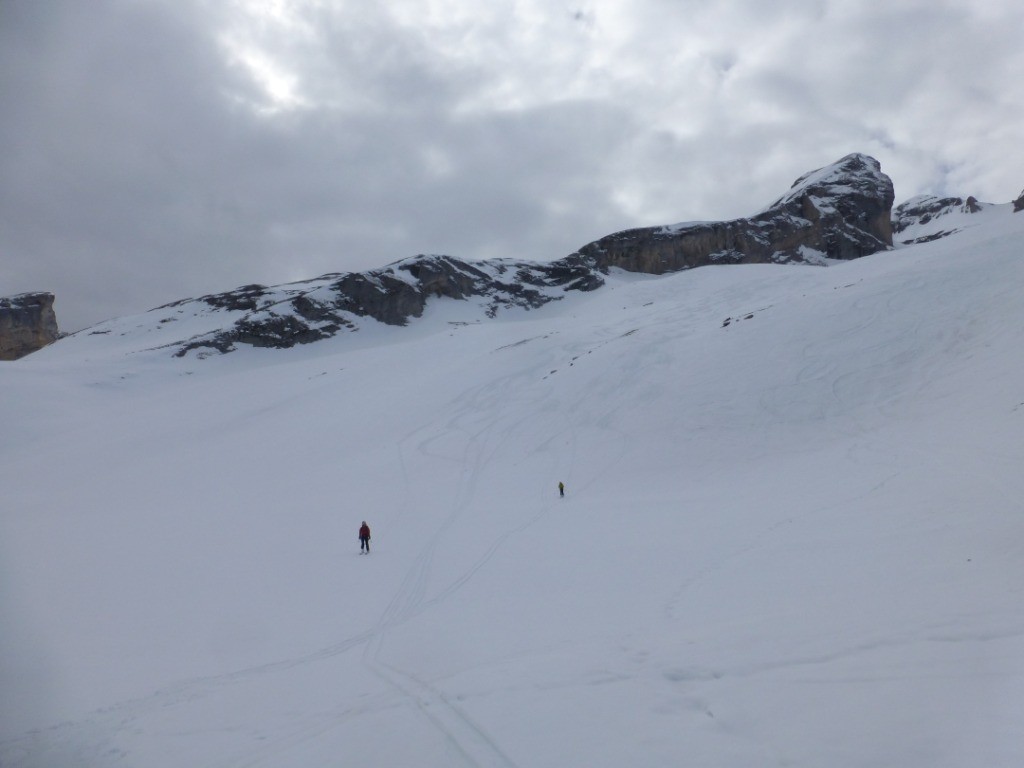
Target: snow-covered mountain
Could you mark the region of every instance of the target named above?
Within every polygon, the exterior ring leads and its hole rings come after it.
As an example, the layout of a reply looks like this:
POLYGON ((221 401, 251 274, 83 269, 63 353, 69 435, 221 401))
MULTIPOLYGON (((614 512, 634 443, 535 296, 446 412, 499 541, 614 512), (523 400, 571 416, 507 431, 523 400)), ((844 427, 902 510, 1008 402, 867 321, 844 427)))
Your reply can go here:
POLYGON ((177 343, 237 327, 237 319, 331 289, 331 284, 251 290, 252 306, 218 306, 208 298, 102 324, 0 368, 0 488, 0 767, 241 766, 911 766, 938 768, 1024 765, 1024 586, 1024 258, 1024 217, 1008 205, 945 213, 904 227, 907 245, 827 267, 743 263, 654 276, 608 266, 598 291, 539 285, 562 299, 488 312, 493 296, 432 297, 407 327, 357 317, 361 330, 279 350, 238 343, 228 355, 177 343), (364 519, 373 528, 372 555, 358 555, 357 529, 364 519))
POLYGON ((1012 203, 1000 205, 980 202, 975 197, 939 197, 931 195, 921 195, 911 199, 893 209, 893 220, 894 238, 897 245, 909 245, 937 240, 955 233, 966 227, 977 226, 985 222, 992 212, 1002 215, 1004 210, 1013 207, 1012 203))
POLYGON ((162 346, 181 356, 232 352, 241 345, 282 348, 319 341, 379 324, 403 326, 422 315, 429 301, 443 297, 461 300, 474 307, 473 318, 492 318, 503 310, 540 307, 580 291, 593 291, 603 286, 610 269, 659 275, 706 265, 764 263, 784 264, 803 263, 823 265, 831 261, 856 258, 893 247, 890 218, 894 189, 877 160, 861 154, 851 154, 828 166, 801 176, 787 193, 754 217, 725 222, 690 223, 627 230, 604 237, 553 263, 538 263, 503 259, 474 263, 443 255, 420 255, 370 272, 334 274, 281 286, 247 285, 233 291, 179 301, 157 309, 140 318, 103 323, 78 335, 131 335, 141 344, 162 346))

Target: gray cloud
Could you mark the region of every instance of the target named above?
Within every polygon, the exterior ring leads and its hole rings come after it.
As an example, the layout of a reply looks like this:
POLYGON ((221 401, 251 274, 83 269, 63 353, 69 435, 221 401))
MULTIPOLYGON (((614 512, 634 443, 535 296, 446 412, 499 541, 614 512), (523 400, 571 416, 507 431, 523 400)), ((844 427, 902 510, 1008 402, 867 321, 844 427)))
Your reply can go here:
POLYGON ((1018 3, 965 4, 909 0, 875 3, 739 1, 716 3, 608 0, 568 3, 534 0, 477 4, 454 0, 394 0, 386 4, 275 2, 4 0, 0 17, 0 295, 27 290, 54 290, 61 327, 71 329, 180 298, 255 282, 283 282, 331 271, 364 270, 421 252, 442 252, 469 258, 554 259, 615 228, 746 215, 771 202, 800 174, 855 150, 874 154, 894 179, 899 200, 921 192, 972 194, 996 202, 1010 200, 1024 184, 1017 148, 1024 114, 1018 34, 1024 23, 1018 3))

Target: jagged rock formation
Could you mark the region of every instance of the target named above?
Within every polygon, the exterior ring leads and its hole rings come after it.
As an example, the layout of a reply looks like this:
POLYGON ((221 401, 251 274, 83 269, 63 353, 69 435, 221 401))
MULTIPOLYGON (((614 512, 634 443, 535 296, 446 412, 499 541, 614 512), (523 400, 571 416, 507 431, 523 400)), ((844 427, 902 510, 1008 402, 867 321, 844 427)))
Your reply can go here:
MULTIPOLYGON (((389 325, 402 325, 422 315, 430 299, 441 296, 477 304, 480 315, 492 317, 506 307, 536 308, 575 291, 592 291, 602 286, 611 268, 659 274, 715 263, 802 263, 825 264, 834 259, 851 259, 888 249, 892 244, 890 215, 894 188, 876 160, 856 153, 799 178, 788 193, 756 216, 727 222, 687 224, 630 230, 613 234, 580 248, 578 252, 548 264, 501 260, 472 263, 445 256, 420 256, 364 273, 332 274, 308 281, 275 287, 249 285, 230 292, 188 300, 158 308, 162 318, 148 325, 166 339, 182 319, 192 335, 163 344, 180 356, 232 351, 240 344, 281 349, 330 337, 340 332, 357 330, 369 319, 389 325)), ((102 325, 88 333, 107 334, 113 329, 102 325)))
POLYGON ((934 241, 956 233, 966 226, 971 226, 974 215, 1003 206, 978 201, 975 197, 939 197, 931 195, 919 195, 894 208, 892 216, 894 237, 897 244, 903 246, 934 241))
POLYGON ((21 294, 7 298, 0 298, 0 360, 14 360, 36 351, 56 340, 59 332, 53 307, 54 296, 48 292, 21 294))
POLYGON ((617 267, 630 271, 659 274, 711 264, 750 263, 824 263, 828 259, 849 260, 892 247, 890 214, 894 197, 892 182, 881 170, 877 160, 861 154, 851 154, 832 165, 807 174, 798 179, 788 193, 756 216, 725 222, 700 222, 629 230, 609 235, 580 249, 579 253, 601 268, 617 267))
POLYGON ((981 208, 974 197, 963 198, 959 197, 938 197, 930 195, 920 195, 901 204, 894 209, 892 214, 894 238, 901 244, 906 245, 936 240, 958 231, 951 221, 948 229, 941 229, 938 220, 954 212, 975 213, 981 208), (929 233, 918 236, 906 236, 907 232, 924 227, 926 225, 933 225, 929 233))
POLYGON ((327 275, 317 279, 274 288, 252 285, 228 293, 207 296, 166 306, 170 308, 197 301, 215 308, 247 311, 246 315, 228 329, 187 341, 177 352, 180 357, 195 349, 209 348, 226 353, 239 343, 262 347, 287 347, 331 337, 344 328, 357 329, 356 318, 370 318, 389 325, 405 325, 410 317, 421 317, 430 297, 482 300, 485 315, 493 318, 502 307, 537 308, 571 290, 589 291, 601 286, 604 281, 578 257, 571 257, 549 264, 540 264, 497 260, 474 265, 448 256, 423 255, 371 272, 327 275))
POLYGON ((1013 203, 1014 208, 1014 212, 1019 212, 1024 209, 1024 189, 1019 196, 1013 203))

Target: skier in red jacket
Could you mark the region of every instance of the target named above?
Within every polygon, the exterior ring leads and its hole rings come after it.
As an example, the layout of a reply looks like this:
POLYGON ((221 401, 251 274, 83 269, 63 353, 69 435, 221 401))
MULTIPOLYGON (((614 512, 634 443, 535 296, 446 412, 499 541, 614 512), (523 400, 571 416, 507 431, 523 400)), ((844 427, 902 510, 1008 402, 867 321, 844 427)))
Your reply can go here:
POLYGON ((361 543, 360 554, 364 553, 369 554, 370 550, 370 546, 369 544, 371 536, 370 529, 366 522, 364 520, 359 530, 359 538, 361 543))

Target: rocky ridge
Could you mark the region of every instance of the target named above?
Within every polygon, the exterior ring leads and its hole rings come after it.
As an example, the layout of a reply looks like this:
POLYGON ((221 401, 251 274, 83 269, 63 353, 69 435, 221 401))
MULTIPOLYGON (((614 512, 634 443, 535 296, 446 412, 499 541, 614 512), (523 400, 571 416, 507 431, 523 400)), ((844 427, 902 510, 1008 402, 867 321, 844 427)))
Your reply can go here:
POLYGON ((150 311, 133 329, 112 320, 79 333, 85 335, 135 336, 145 334, 148 347, 170 349, 177 356, 229 353, 241 346, 287 348, 357 331, 370 322, 400 327, 423 315, 428 303, 439 297, 463 301, 468 314, 478 320, 512 308, 534 309, 572 294, 600 289, 612 269, 660 275, 712 264, 770 263, 823 265, 864 256, 892 248, 891 214, 894 188, 875 158, 853 153, 833 164, 801 176, 786 194, 752 217, 730 221, 690 223, 634 229, 608 235, 557 261, 542 263, 505 259, 471 262, 444 255, 420 255, 368 272, 329 274, 310 280, 277 286, 247 285, 232 291, 179 301, 150 311))
POLYGON ((343 330, 358 330, 360 319, 368 318, 387 325, 405 326, 411 317, 421 317, 430 298, 443 297, 460 300, 478 299, 486 317, 494 317, 502 308, 536 308, 561 297, 567 291, 591 291, 604 284, 600 277, 577 256, 549 264, 497 260, 473 264, 443 255, 422 255, 364 273, 330 274, 313 280, 273 287, 250 285, 230 292, 181 301, 158 309, 183 309, 198 304, 244 314, 226 328, 192 338, 177 346, 176 355, 183 356, 193 351, 230 352, 240 343, 260 347, 284 348, 328 338, 343 330))
POLYGON ((907 245, 932 241, 953 234, 960 230, 957 222, 960 218, 951 214, 974 214, 980 212, 991 204, 981 203, 974 197, 940 197, 929 195, 921 195, 902 203, 894 209, 892 215, 894 239, 898 244, 907 245))
POLYGON ((903 246, 933 241, 946 237, 981 222, 988 215, 1001 212, 1011 207, 1014 213, 1024 210, 1024 191, 1018 199, 1008 204, 997 204, 982 202, 973 197, 919 195, 897 206, 892 213, 894 245, 903 246))
POLYGON ((159 322, 167 324, 180 316, 201 311, 227 313, 215 328, 169 344, 178 356, 231 352, 240 345, 281 348, 323 340, 344 331, 357 331, 367 319, 398 327, 422 316, 427 302, 439 296, 478 304, 482 316, 493 317, 505 308, 536 308, 576 291, 592 291, 602 286, 611 268, 657 275, 712 264, 763 263, 822 264, 861 257, 892 247, 891 213, 894 187, 875 159, 854 153, 831 165, 801 176, 787 193, 756 215, 735 221, 694 223, 626 230, 588 244, 566 257, 549 263, 502 260, 470 262, 443 255, 421 255, 363 273, 328 274, 312 280, 279 286, 248 285, 233 291, 178 302, 158 309, 168 315, 159 322))
POLYGON ((890 215, 894 198, 893 186, 876 159, 860 154, 850 154, 834 164, 801 176, 788 193, 752 217, 723 222, 703 222, 634 229, 609 235, 580 249, 579 253, 603 271, 614 266, 630 271, 659 274, 711 264, 766 263, 801 263, 824 264, 831 260, 850 260, 892 247, 890 215))

